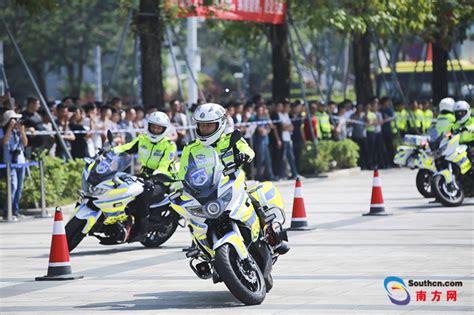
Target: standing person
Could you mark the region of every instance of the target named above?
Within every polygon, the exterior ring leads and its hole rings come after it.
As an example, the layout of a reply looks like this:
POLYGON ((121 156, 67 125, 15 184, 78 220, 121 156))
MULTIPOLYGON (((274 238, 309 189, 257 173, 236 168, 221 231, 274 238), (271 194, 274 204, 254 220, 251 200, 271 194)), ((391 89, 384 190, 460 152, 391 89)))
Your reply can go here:
POLYGON ((319 128, 321 132, 321 139, 324 140, 330 140, 332 137, 332 131, 334 127, 331 125, 330 118, 327 112, 327 107, 324 103, 320 103, 318 106, 318 112, 317 110, 316 115, 318 122, 319 128))
POLYGON ((125 142, 125 135, 121 132, 120 131, 121 127, 120 129, 119 123, 121 119, 121 115, 119 111, 118 111, 114 108, 112 108, 111 125, 110 129, 113 134, 114 140, 114 144, 119 145, 124 144, 125 142))
MULTIPOLYGON (((290 166, 291 176, 289 179, 296 179, 298 174, 294 157, 292 140, 291 136, 294 130, 294 127, 290 119, 289 115, 291 108, 289 101, 285 101, 283 106, 283 110, 278 113, 282 126, 283 157, 284 157, 290 166)), ((280 166, 280 178, 285 179, 286 177, 286 165, 282 158, 282 162, 280 166)))
MULTIPOLYGON (((46 131, 42 119, 38 112, 40 108, 40 103, 38 98, 34 97, 28 97, 26 104, 26 110, 22 112, 22 118, 26 131, 33 133, 36 131, 46 131)), ((35 151, 41 151, 47 147, 48 136, 41 135, 29 136, 29 145, 26 151, 26 157, 31 157, 31 153, 35 151)))
MULTIPOLYGON (((391 99, 387 97, 383 97, 381 100, 382 110, 381 110, 383 122, 382 127, 382 134, 387 154, 384 156, 386 157, 385 162, 386 166, 393 166, 393 158, 395 153, 394 151, 392 123, 394 121, 395 117, 393 110, 392 111, 391 99)), ((397 131, 395 129, 395 134, 397 131)))
POLYGON ((345 114, 345 110, 346 110, 345 104, 341 103, 339 106, 338 111, 338 119, 336 120, 335 135, 335 139, 341 141, 339 140, 343 140, 347 138, 347 122, 345 114))
MULTIPOLYGON (((2 141, 2 152, 3 159, 2 163, 16 163, 21 164, 27 162, 24 153, 24 149, 28 144, 28 140, 25 131, 25 126, 18 120, 23 117, 19 114, 16 114, 14 110, 7 110, 3 115, 1 135, 2 141)), ((16 221, 23 216, 19 214, 19 205, 23 189, 23 185, 25 172, 25 167, 11 168, 11 186, 12 208, 12 220, 16 221)), ((7 220, 7 205, 5 201, 3 212, 3 218, 7 220)))
POLYGON ((75 135, 71 131, 69 125, 69 121, 68 108, 63 104, 59 104, 57 107, 57 113, 56 124, 66 145, 66 149, 61 145, 58 134, 56 137, 56 149, 55 156, 64 160, 67 160, 68 156, 66 150, 71 150, 71 142, 75 140, 75 135))
POLYGON ((387 155, 384 141, 382 133, 382 126, 384 122, 383 120, 383 116, 379 109, 379 103, 373 103, 373 112, 375 113, 376 117, 375 130, 374 128, 375 135, 374 166, 377 166, 381 168, 386 168, 385 160, 387 155))
POLYGON ((234 130, 234 122, 235 108, 233 103, 230 103, 225 106, 227 121, 226 127, 224 132, 227 134, 233 132, 234 130))
POLYGON ((178 139, 177 143, 178 151, 181 151, 184 147, 191 139, 190 132, 187 128, 189 125, 188 120, 186 116, 183 112, 182 103, 178 100, 171 101, 172 118, 171 122, 175 124, 177 133, 178 135, 178 139))
POLYGON ((134 122, 136 118, 136 113, 135 108, 131 107, 125 110, 125 118, 119 121, 119 125, 120 129, 124 130, 124 137, 125 143, 127 143, 133 140, 136 136, 136 132, 134 130, 133 132, 134 126, 134 122))
POLYGON ((75 139, 71 143, 71 154, 74 159, 82 159, 86 157, 91 157, 89 151, 88 140, 92 138, 92 134, 90 131, 90 127, 84 124, 85 115, 85 111, 81 108, 73 106, 68 110, 73 113, 73 115, 70 120, 69 126, 72 132, 76 131, 79 133, 75 133, 75 139))
POLYGON ((275 178, 272 167, 272 158, 270 154, 269 147, 269 135, 272 130, 271 125, 267 122, 269 118, 266 113, 265 109, 265 105, 261 105, 256 107, 256 114, 255 121, 257 125, 253 140, 254 146, 256 150, 256 179, 260 181, 269 180, 275 180, 275 178), (265 176, 264 171, 266 174, 265 176))
POLYGON ((282 133, 283 129, 279 117, 279 113, 283 112, 283 106, 282 102, 276 103, 272 101, 269 101, 267 110, 268 112, 269 118, 271 121, 269 124, 272 129, 272 131, 269 136, 270 146, 270 154, 273 160, 272 161, 273 174, 277 177, 279 177, 283 162, 283 152, 282 133))
POLYGON ((102 146, 102 139, 101 135, 98 131, 97 127, 98 115, 97 105, 93 103, 90 103, 84 106, 85 113, 85 117, 83 123, 84 127, 89 129, 91 133, 91 138, 87 140, 89 155, 91 157, 95 156, 97 152, 102 146))
POLYGON ((377 115, 373 112, 372 103, 367 103, 364 108, 366 119, 367 144, 368 146, 368 159, 367 157, 368 164, 368 168, 372 170, 375 164, 375 152, 376 139, 375 130, 377 123, 377 115))
POLYGON ((296 167, 299 173, 301 167, 300 162, 301 154, 306 142, 304 130, 304 122, 303 107, 300 101, 298 99, 292 106, 290 116, 293 126, 292 140, 293 144, 293 152, 294 154, 296 167))
POLYGON ((146 125, 145 111, 144 111, 143 107, 139 106, 137 106, 136 108, 135 106, 136 116, 134 122, 134 128, 139 129, 144 129, 146 125))
POLYGON ((423 114, 422 129, 423 133, 425 134, 430 127, 433 121, 433 112, 431 108, 431 103, 427 100, 426 100, 422 102, 422 110, 423 114))
POLYGON ((310 115, 305 119, 304 126, 304 134, 307 141, 312 141, 313 137, 311 133, 310 122, 312 126, 312 129, 317 140, 321 140, 322 137, 321 134, 320 126, 318 120, 316 116, 317 108, 317 102, 311 102, 310 105, 310 115))
POLYGON ((351 116, 351 120, 350 124, 352 127, 352 140, 358 144, 359 148, 360 155, 359 159, 358 164, 362 169, 369 169, 368 160, 368 149, 367 140, 366 125, 367 121, 366 116, 363 110, 363 104, 357 104, 355 113, 351 116))
POLYGON ((101 140, 101 144, 105 143, 107 130, 113 129, 112 128, 112 124, 113 124, 111 120, 112 114, 112 109, 108 106, 104 106, 100 108, 100 116, 97 120, 96 127, 97 130, 100 134, 101 140))
POLYGON ((408 113, 405 107, 406 107, 404 103, 401 101, 399 101, 395 103, 395 119, 392 123, 392 134, 396 135, 398 134, 402 140, 408 130, 408 113))
POLYGON ((338 122, 338 107, 336 103, 334 101, 330 100, 328 103, 327 112, 329 116, 329 120, 331 127, 331 139, 336 139, 336 129, 338 122))
POLYGON ((423 113, 419 107, 418 101, 414 100, 410 103, 410 112, 408 118, 408 133, 411 134, 421 134, 422 132, 423 113))
MULTIPOLYGON (((249 147, 255 148, 253 140, 253 136, 257 127, 256 123, 249 123, 255 120, 255 115, 254 110, 256 105, 250 102, 249 102, 245 104, 244 109, 242 115, 242 123, 246 123, 243 136, 245 141, 251 146, 249 147)), ((254 179, 255 177, 253 163, 255 166, 255 161, 252 163, 248 163, 243 166, 243 168, 246 174, 248 179, 254 179)))
POLYGON ((123 111, 123 105, 122 101, 120 97, 116 97, 112 98, 110 105, 112 109, 115 109, 120 117, 120 119, 123 119, 125 117, 125 113, 123 111))

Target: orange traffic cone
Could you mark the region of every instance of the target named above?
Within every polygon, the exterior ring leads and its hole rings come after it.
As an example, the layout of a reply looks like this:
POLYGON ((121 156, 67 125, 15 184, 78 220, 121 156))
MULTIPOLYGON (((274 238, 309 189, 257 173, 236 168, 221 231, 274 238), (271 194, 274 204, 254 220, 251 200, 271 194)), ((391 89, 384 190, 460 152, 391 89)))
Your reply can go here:
POLYGON ((306 213, 302 191, 302 186, 299 177, 296 178, 295 188, 294 201, 293 203, 292 218, 290 230, 309 230, 306 213))
POLYGON ((70 280, 82 278, 84 276, 72 275, 70 259, 62 212, 60 208, 57 206, 55 213, 51 246, 49 260, 47 275, 35 278, 36 281, 57 280, 70 280))
POLYGON ((384 206, 384 202, 382 192, 381 181, 377 169, 375 169, 374 174, 372 192, 370 209, 369 213, 362 214, 365 216, 374 215, 379 216, 386 215, 390 215, 390 213, 385 212, 384 206))

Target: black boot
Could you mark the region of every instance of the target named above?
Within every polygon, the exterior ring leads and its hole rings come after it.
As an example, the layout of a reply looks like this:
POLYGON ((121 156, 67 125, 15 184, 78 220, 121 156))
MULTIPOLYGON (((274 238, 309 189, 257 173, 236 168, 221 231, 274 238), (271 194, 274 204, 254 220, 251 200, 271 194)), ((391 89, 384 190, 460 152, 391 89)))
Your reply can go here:
POLYGON ((132 228, 131 234, 128 241, 129 243, 131 242, 144 241, 146 238, 147 232, 148 220, 145 216, 144 218, 137 217, 135 223, 132 228))
POLYGON ((279 245, 274 249, 275 252, 281 255, 283 255, 287 253, 290 249, 290 247, 287 241, 281 241, 279 245))

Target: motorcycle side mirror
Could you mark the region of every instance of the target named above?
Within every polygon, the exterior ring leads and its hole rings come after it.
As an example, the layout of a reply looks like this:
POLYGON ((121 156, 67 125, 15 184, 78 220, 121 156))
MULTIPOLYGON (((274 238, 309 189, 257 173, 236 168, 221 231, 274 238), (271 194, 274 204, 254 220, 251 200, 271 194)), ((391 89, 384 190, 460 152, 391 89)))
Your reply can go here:
POLYGON ((111 131, 109 130, 107 130, 107 139, 110 145, 114 144, 113 143, 113 135, 111 131))

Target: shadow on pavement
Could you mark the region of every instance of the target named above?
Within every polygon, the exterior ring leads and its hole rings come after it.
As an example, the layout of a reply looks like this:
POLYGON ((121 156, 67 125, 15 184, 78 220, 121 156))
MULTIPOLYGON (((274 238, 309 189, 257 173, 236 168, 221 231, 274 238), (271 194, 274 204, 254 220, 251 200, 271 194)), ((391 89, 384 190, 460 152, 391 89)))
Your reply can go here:
POLYGON ((124 301, 117 301, 98 303, 94 303, 78 306, 75 308, 86 309, 97 309, 131 311, 144 310, 184 309, 207 309, 224 308, 244 306, 234 298, 230 292, 226 291, 170 291, 168 292, 161 292, 135 295, 139 299, 124 301))
MULTIPOLYGON (((428 209, 442 209, 440 208, 452 210, 451 212, 456 212, 460 213, 467 212, 464 210, 468 210, 471 209, 474 204, 474 202, 469 201, 465 201, 462 205, 455 207, 446 207, 440 203, 435 202, 431 202, 423 205, 397 207, 397 210, 407 210, 428 209)), ((436 213, 442 213, 438 211, 437 211, 436 213)), ((471 211, 466 211, 469 212, 471 211)))

